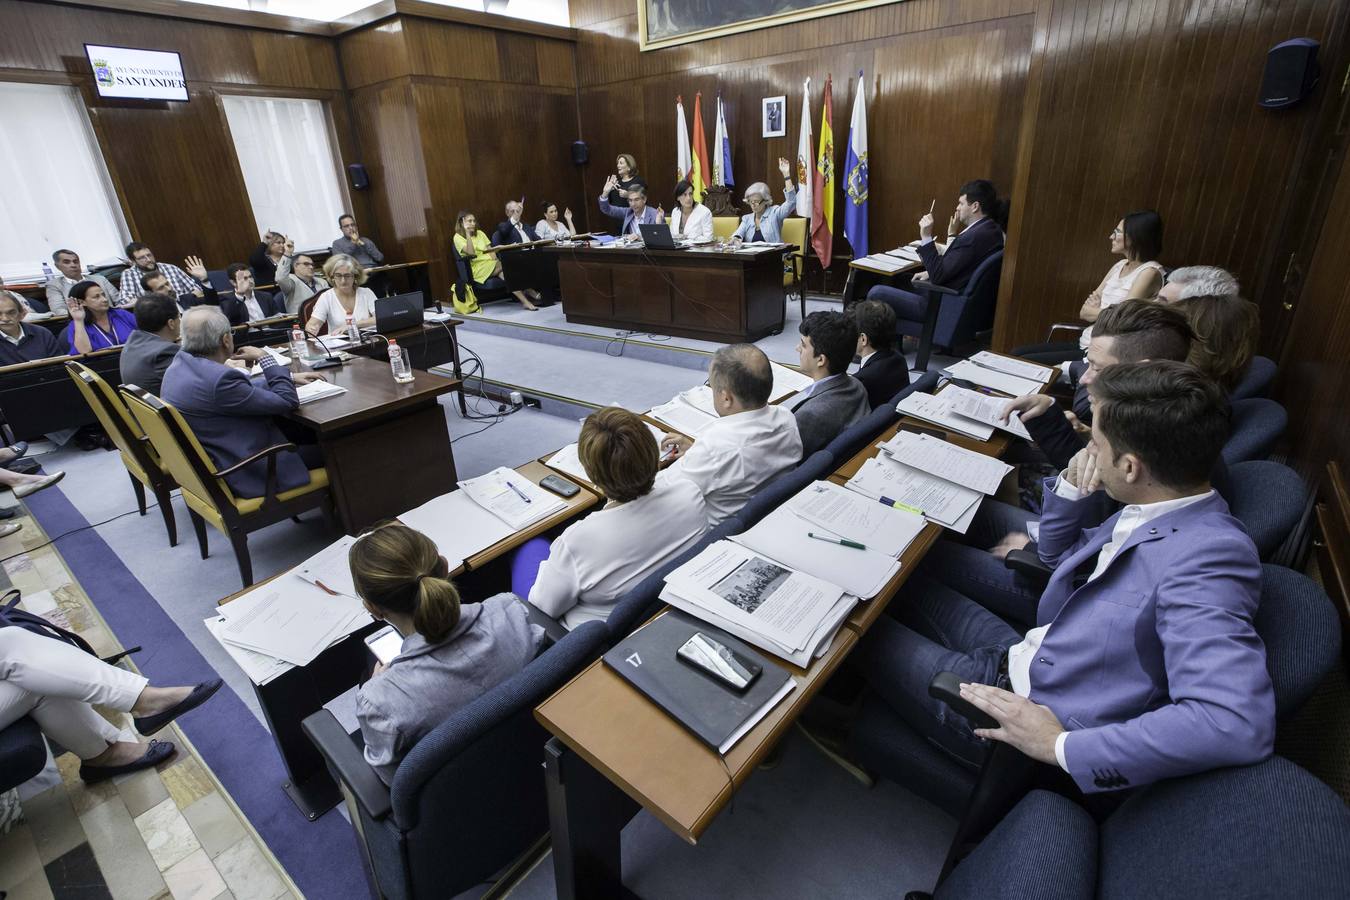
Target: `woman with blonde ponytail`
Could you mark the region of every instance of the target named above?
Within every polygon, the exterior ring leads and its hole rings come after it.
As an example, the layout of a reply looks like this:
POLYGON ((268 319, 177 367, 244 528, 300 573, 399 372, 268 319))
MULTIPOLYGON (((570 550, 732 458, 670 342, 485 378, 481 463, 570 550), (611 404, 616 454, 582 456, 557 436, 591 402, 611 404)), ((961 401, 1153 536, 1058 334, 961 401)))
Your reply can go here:
POLYGON ((524 601, 509 592, 496 595, 478 604, 464 604, 449 577, 449 564, 429 537, 401 524, 388 524, 359 537, 349 550, 349 563, 357 591, 371 615, 392 625, 404 638, 399 654, 386 666, 377 663, 371 678, 358 690, 356 707, 365 745, 365 760, 389 783, 400 761, 418 740, 461 707, 523 668, 535 655, 543 637, 543 630, 528 623, 524 601))

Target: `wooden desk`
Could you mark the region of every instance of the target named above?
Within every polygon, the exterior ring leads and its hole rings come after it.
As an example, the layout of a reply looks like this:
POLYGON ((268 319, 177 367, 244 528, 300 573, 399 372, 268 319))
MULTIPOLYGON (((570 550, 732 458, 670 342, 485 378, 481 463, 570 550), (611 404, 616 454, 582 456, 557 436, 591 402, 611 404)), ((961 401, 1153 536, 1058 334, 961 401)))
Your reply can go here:
POLYGON ((456 476, 447 424, 437 397, 458 389, 459 381, 417 371, 411 384, 395 384, 387 364, 357 356, 339 367, 322 370, 326 380, 348 389, 346 393, 305 404, 286 417, 316 433, 324 458, 337 511, 345 531, 354 535, 379 520, 391 518, 455 488, 456 476))
POLYGON ((783 329, 785 317, 782 256, 792 248, 768 248, 757 254, 708 251, 644 249, 604 249, 588 246, 543 247, 543 252, 557 256, 564 313, 568 322, 644 331, 722 342, 752 342, 783 329))

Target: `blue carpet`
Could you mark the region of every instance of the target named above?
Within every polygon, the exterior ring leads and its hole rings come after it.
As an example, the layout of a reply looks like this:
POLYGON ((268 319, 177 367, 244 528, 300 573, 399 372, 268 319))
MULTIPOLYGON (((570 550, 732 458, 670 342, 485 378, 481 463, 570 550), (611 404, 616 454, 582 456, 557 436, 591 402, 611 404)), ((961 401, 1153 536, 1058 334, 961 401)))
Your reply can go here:
MULTIPOLYGON (((228 686, 201 708, 176 722, 304 895, 317 898, 370 896, 353 830, 337 810, 309 823, 283 791, 286 772, 269 733, 228 686)), ((216 676, 216 672, 93 528, 65 536, 56 544, 66 563, 124 648, 139 645, 145 648, 133 657, 140 672, 157 685, 193 684, 216 676)), ((51 538, 90 524, 58 489, 49 489, 27 498, 29 509, 51 538)))

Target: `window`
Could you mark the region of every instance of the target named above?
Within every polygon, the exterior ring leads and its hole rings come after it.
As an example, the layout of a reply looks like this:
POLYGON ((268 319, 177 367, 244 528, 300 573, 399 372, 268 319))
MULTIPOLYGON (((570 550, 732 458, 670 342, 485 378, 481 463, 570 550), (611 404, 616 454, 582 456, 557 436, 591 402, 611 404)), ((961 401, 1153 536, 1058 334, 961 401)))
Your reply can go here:
POLYGON ((326 248, 339 233, 337 219, 346 209, 346 197, 328 118, 323 104, 318 100, 222 95, 224 108, 260 236, 269 230, 281 232, 293 240, 297 250, 326 248))
POLYGON ((121 258, 129 234, 79 92, 71 86, 0 82, 0 107, 3 111, 3 125, 0 129, 0 259, 0 277, 12 280, 41 275, 43 261, 50 263, 53 250, 67 247, 79 253, 85 266, 121 258))

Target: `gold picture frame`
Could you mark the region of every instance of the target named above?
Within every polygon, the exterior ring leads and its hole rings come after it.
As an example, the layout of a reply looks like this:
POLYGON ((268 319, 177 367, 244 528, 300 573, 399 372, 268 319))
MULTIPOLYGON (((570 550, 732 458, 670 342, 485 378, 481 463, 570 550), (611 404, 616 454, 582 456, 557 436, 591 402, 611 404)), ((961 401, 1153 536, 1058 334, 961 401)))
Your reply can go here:
MULTIPOLYGON (((764 14, 734 21, 721 21, 730 5, 711 0, 636 0, 638 15, 638 36, 641 51, 648 51, 800 21, 854 11, 901 1, 897 0, 758 0, 764 14)), ((757 0, 742 0, 741 7, 757 0)))

